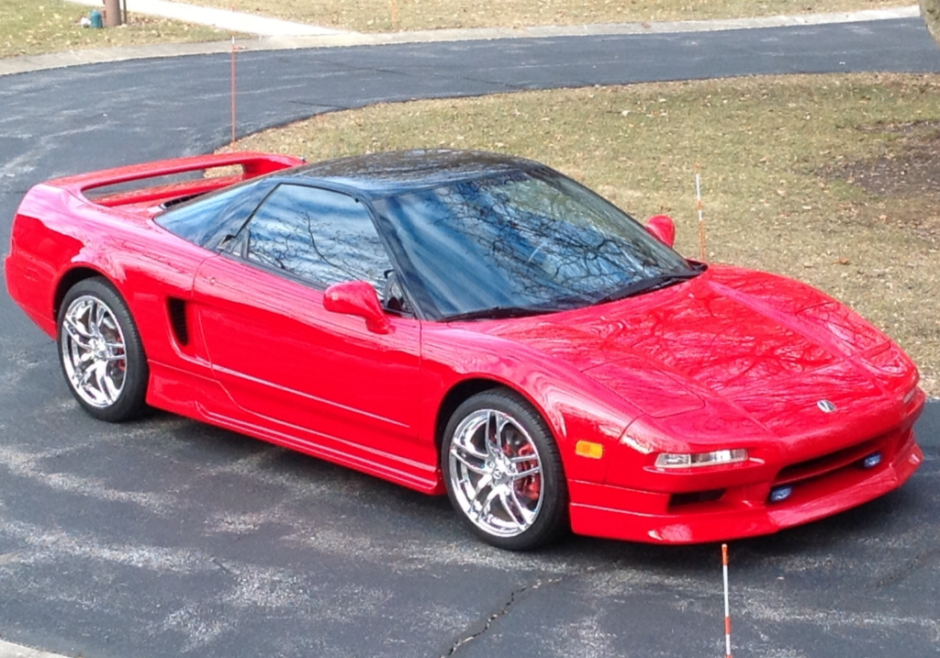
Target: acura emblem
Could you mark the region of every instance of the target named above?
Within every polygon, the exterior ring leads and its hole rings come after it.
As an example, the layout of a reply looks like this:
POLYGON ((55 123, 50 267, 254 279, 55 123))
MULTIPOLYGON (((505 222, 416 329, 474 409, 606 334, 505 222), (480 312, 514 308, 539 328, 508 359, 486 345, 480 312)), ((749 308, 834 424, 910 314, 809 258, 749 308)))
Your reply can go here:
POLYGON ((817 406, 822 412, 827 413, 833 413, 836 409, 836 405, 832 402, 828 400, 821 400, 817 402, 817 406))

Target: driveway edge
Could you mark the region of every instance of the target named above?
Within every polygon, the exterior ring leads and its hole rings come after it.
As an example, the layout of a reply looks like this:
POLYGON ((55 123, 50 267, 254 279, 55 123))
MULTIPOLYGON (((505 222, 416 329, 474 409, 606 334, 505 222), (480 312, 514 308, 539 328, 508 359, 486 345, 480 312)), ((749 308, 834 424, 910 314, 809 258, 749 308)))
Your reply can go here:
POLYGON ((19 645, 14 644, 0 640, 0 658, 67 658, 59 654, 55 654, 42 651, 19 645))
MULTIPOLYGON (((388 33, 344 33, 315 36, 280 36, 238 40, 234 43, 237 51, 264 51, 319 48, 512 39, 533 39, 587 36, 602 36, 691 33, 777 27, 793 27, 903 19, 921 16, 919 5, 889 9, 836 13, 760 17, 756 18, 648 23, 596 24, 568 26, 539 26, 523 28, 493 28, 434 30, 388 33)), ((0 59, 0 76, 83 65, 131 60, 192 55, 230 53, 233 45, 227 40, 215 42, 172 44, 82 50, 0 59)))

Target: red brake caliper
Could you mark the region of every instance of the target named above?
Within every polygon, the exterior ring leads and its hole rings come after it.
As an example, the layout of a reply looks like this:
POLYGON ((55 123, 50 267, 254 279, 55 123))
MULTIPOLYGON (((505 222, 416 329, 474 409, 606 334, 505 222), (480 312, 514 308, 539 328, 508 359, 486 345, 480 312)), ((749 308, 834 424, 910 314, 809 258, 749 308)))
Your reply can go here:
MULTIPOLYGON (((518 497, 534 501, 539 498, 541 487, 541 479, 539 474, 535 474, 519 480, 515 482, 516 493, 518 497)), ((517 450, 515 456, 522 457, 535 454, 535 449, 528 443, 526 443, 517 450)), ((537 466, 539 462, 535 459, 517 463, 520 470, 528 470, 537 466)), ((505 449, 507 456, 512 457, 511 448, 507 445, 505 449)))

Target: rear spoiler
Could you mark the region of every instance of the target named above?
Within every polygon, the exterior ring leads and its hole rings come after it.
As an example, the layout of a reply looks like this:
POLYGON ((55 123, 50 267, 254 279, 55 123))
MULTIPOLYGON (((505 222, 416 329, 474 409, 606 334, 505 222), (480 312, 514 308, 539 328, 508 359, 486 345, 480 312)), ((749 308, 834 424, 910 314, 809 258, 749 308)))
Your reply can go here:
POLYGON ((92 172, 51 180, 48 184, 84 197, 96 204, 109 207, 144 203, 161 202, 180 197, 192 197, 219 189, 238 182, 303 164, 304 160, 290 156, 249 152, 237 152, 213 155, 202 155, 147 163, 92 172), (237 172, 222 171, 220 175, 177 181, 155 180, 176 175, 228 168, 237 167, 237 172), (151 185, 130 186, 129 184, 154 179, 151 185), (120 185, 124 189, 112 189, 120 185))

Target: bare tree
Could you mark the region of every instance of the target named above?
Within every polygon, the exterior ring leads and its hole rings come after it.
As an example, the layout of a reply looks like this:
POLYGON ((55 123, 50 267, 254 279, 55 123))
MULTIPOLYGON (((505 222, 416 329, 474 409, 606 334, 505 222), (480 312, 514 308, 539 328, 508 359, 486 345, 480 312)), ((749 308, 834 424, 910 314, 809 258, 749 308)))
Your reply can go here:
POLYGON ((935 41, 940 45, 940 0, 920 0, 921 14, 926 22, 928 28, 935 41))

